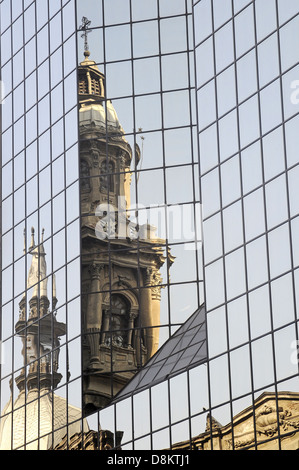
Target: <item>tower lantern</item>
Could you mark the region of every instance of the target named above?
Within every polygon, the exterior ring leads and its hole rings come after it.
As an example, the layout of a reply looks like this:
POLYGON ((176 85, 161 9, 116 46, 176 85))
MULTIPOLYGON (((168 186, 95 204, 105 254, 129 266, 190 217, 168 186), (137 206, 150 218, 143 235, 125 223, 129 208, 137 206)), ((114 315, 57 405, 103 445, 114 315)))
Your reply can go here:
POLYGON ((66 329, 65 324, 58 322, 54 313, 57 301, 56 296, 55 277, 53 273, 52 308, 50 310, 50 301, 48 295, 48 283, 46 259, 46 254, 44 249, 43 240, 44 231, 42 231, 41 242, 36 245, 34 228, 31 229, 31 242, 28 252, 32 258, 27 280, 27 289, 19 303, 20 313, 19 319, 15 326, 16 333, 21 337, 23 344, 22 352, 24 367, 16 381, 18 387, 20 391, 26 389, 55 389, 63 376, 57 372, 59 364, 58 360, 59 356, 60 337, 66 334, 66 329), (31 291, 31 296, 29 302, 29 310, 27 316, 27 297, 31 291))

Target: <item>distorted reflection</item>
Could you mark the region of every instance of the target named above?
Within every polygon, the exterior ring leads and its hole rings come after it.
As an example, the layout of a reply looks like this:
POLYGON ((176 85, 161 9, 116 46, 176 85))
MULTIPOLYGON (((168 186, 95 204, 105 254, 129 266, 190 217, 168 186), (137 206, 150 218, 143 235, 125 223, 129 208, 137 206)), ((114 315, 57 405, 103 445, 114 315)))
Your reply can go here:
MULTIPOLYGON (((31 262, 28 274, 26 289, 19 303, 19 318, 15 326, 16 334, 21 338, 23 346, 21 353, 23 357, 23 366, 15 380, 19 394, 14 398, 13 389, 14 385, 11 379, 10 384, 12 394, 2 413, 2 417, 0 429, 0 450, 16 449, 37 450, 46 450, 56 447, 67 433, 67 426, 73 419, 72 432, 81 432, 81 409, 68 404, 66 399, 53 392, 63 378, 59 370, 60 338, 66 334, 66 325, 56 319, 57 300, 56 295, 55 276, 52 277, 52 285, 48 292, 48 282, 46 256, 43 238, 43 231, 36 244, 34 227, 31 232, 31 242, 27 251, 26 242, 26 231, 24 231, 24 252, 31 256, 31 262), (10 432, 14 426, 15 432, 10 432), (37 417, 37 405, 39 410, 37 417)), ((84 429, 88 429, 84 423, 84 429)))
POLYGON ((159 340, 160 308, 162 278, 159 270, 167 260, 171 264, 173 260, 170 254, 165 255, 165 241, 156 237, 154 229, 151 225, 134 223, 130 219, 130 201, 131 165, 138 166, 140 159, 140 147, 136 144, 133 149, 127 139, 111 101, 105 95, 105 77, 96 64, 90 57, 87 40, 89 20, 83 18, 81 29, 84 40, 84 59, 79 66, 79 103, 81 190, 82 286, 83 344, 83 406, 86 414, 105 406, 109 401, 133 376, 137 370, 157 351, 159 340))

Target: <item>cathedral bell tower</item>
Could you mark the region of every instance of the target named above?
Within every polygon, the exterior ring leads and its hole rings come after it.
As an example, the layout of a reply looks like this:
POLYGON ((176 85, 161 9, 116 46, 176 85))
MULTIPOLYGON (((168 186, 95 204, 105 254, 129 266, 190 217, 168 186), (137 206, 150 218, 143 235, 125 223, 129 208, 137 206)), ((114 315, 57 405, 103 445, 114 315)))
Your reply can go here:
MULTIPOLYGON (((61 374, 57 372, 59 365, 59 361, 60 337, 66 334, 66 328, 65 324, 57 321, 54 313, 57 301, 56 296, 55 278, 53 274, 52 299, 52 307, 50 310, 50 301, 48 297, 47 289, 48 277, 47 279, 46 255, 43 244, 43 233, 41 243, 36 245, 34 237, 34 230, 32 227, 31 232, 31 243, 28 251, 32 257, 31 265, 29 271, 27 282, 27 291, 32 290, 32 294, 29 303, 29 310, 27 313, 26 296, 26 292, 19 304, 20 312, 19 319, 15 326, 16 333, 21 337, 23 344, 23 348, 22 352, 24 360, 24 368, 16 379, 16 383, 20 391, 38 389, 55 389, 62 378, 61 374)), ((26 253, 26 246, 24 250, 26 253)))
POLYGON ((62 376, 59 371, 60 337, 66 335, 66 325, 56 319, 56 288, 53 273, 51 286, 47 285, 50 278, 47 274, 46 256, 42 234, 41 241, 35 241, 35 233, 32 227, 31 232, 31 242, 29 248, 26 247, 26 233, 24 233, 24 254, 30 258, 30 265, 27 281, 27 288, 19 303, 19 317, 15 326, 16 334, 21 338, 23 346, 22 350, 23 366, 15 380, 19 393, 14 394, 13 377, 10 382, 11 392, 9 400, 3 409, 0 424, 0 450, 47 450, 54 449, 66 435, 69 441, 70 431, 75 434, 88 429, 86 421, 82 421, 82 409, 71 405, 68 400, 57 394, 58 386, 62 380, 62 376))
POLYGON ((157 351, 159 340, 160 310, 160 293, 162 285, 160 270, 167 258, 172 263, 171 254, 165 254, 165 241, 155 237, 153 226, 145 225, 141 227, 130 222, 130 189, 132 160, 137 166, 140 158, 140 150, 137 144, 133 150, 127 140, 112 103, 105 97, 105 77, 100 71, 94 61, 90 60, 90 54, 85 42, 85 60, 79 64, 79 91, 80 163, 82 261, 81 271, 82 287, 83 347, 83 400, 86 414, 106 406, 110 399, 117 394, 143 364, 157 351))

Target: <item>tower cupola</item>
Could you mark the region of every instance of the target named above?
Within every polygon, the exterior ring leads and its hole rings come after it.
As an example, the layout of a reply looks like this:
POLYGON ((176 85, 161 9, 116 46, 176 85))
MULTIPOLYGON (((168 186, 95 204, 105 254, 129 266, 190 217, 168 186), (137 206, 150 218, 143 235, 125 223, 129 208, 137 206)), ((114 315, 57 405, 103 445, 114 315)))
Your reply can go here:
MULTIPOLYGON (((56 296, 55 278, 53 273, 52 280, 52 308, 49 307, 51 303, 48 296, 48 281, 46 259, 46 255, 43 242, 44 231, 42 231, 41 242, 38 244, 35 243, 34 228, 31 228, 31 243, 27 253, 32 256, 27 281, 27 289, 19 303, 20 313, 19 319, 15 326, 16 333, 21 337, 23 344, 22 354, 24 362, 24 367, 16 381, 18 387, 21 391, 27 386, 28 389, 46 388, 48 389, 55 388, 61 380, 61 375, 57 372, 58 368, 58 363, 60 339, 66 332, 66 328, 64 324, 56 320, 55 309, 57 301, 56 296), (28 314, 27 313, 27 299, 30 295, 28 314)), ((26 254, 26 239, 25 241, 24 250, 26 254)))

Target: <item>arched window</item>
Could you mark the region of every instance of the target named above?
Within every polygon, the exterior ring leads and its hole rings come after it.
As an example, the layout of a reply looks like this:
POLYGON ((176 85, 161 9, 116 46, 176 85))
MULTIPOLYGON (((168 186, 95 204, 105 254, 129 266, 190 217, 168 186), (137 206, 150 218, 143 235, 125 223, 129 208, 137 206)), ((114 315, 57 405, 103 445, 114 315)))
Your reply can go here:
POLYGON ((128 303, 124 297, 120 295, 112 295, 111 298, 109 313, 109 332, 106 336, 106 345, 122 346, 126 346, 127 340, 128 315, 129 311, 129 307, 128 303))
POLYGON ((100 179, 100 189, 103 191, 114 192, 114 164, 110 159, 109 161, 103 160, 100 167, 101 174, 100 179))

